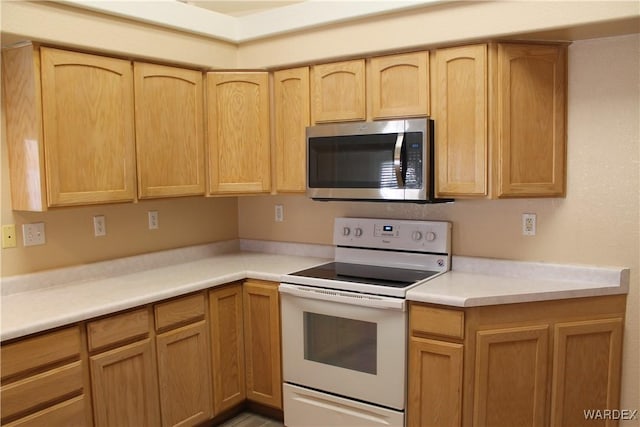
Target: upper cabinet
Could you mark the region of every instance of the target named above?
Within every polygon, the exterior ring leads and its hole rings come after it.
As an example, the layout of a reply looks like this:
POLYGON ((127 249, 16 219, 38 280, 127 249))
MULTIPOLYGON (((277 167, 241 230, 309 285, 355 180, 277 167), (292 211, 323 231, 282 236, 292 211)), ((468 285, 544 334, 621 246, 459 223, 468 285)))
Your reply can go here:
POLYGON ((472 196, 485 196, 487 192, 487 179, 488 125, 487 110, 488 100, 487 77, 487 45, 475 45, 436 50, 435 56, 434 115, 435 120, 436 148, 437 191, 439 195, 472 196))
POLYGON ((8 145, 13 209, 43 211, 48 207, 131 201, 135 198, 135 174, 133 84, 131 63, 127 61, 86 54, 27 45, 3 51, 3 74, 6 99, 7 141, 8 145))
POLYGON ((370 105, 370 115, 373 120, 413 116, 427 116, 429 112, 429 61, 428 52, 415 52, 411 53, 370 58, 369 63, 369 72, 368 79, 369 85, 368 94, 370 105))
POLYGON ((138 198, 196 195, 204 195, 205 185, 203 110, 203 83, 202 72, 145 63, 134 63, 135 91, 135 111, 138 188, 138 198))
POLYGON ((440 49, 435 52, 435 90, 433 115, 436 125, 436 151, 437 195, 441 197, 556 197, 565 195, 566 105, 566 45, 517 44, 499 43, 440 49))
POLYGON ((365 79, 365 59, 317 65, 312 68, 312 117, 314 123, 365 120, 366 116, 365 79))
POLYGON ((268 72, 209 72, 207 76, 207 121, 209 154, 209 194, 236 194, 269 192, 271 187, 269 105, 268 72))
POLYGON ((273 73, 274 92, 274 137, 275 167, 274 171, 276 192, 304 192, 306 188, 306 138, 305 131, 310 122, 310 103, 309 70, 308 66, 294 69, 277 71, 273 73))
POLYGON ((495 175, 493 179, 497 197, 565 196, 565 175, 567 80, 567 50, 565 45, 534 45, 498 44, 497 49, 497 111, 494 162, 495 175))

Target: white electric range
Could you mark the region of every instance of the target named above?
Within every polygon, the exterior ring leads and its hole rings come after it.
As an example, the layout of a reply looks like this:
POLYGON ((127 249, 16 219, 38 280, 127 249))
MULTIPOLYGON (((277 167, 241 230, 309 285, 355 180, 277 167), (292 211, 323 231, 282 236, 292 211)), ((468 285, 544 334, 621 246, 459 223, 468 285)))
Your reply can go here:
POLYGON ((282 321, 283 350, 284 406, 285 424, 290 427, 305 426, 404 425, 406 400, 407 315, 405 295, 408 290, 449 271, 451 259, 451 224, 446 222, 360 218, 336 218, 334 225, 335 258, 333 262, 283 276, 280 285, 282 321))

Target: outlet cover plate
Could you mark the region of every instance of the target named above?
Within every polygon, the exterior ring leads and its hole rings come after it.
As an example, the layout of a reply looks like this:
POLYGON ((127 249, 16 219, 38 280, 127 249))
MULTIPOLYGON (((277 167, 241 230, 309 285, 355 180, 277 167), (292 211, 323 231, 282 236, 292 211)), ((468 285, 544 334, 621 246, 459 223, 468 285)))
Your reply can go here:
POLYGON ((17 246, 16 231, 15 224, 8 225, 2 225, 2 248, 12 248, 17 246))
POLYGON ((45 236, 45 226, 44 222, 39 222, 41 223, 22 224, 23 236, 23 242, 24 246, 44 245, 46 241, 45 236))

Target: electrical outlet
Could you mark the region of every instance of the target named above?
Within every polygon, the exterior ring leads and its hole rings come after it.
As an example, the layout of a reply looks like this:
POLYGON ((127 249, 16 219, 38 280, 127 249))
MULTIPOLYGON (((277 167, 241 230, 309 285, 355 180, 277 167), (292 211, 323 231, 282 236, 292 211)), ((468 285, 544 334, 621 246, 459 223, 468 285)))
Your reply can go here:
POLYGON ((41 245, 45 244, 45 224, 42 222, 38 223, 24 224, 22 225, 23 235, 23 242, 24 246, 28 246, 41 245))
POLYGON ((15 224, 8 225, 2 225, 2 248, 12 248, 17 246, 16 231, 15 224))
POLYGON ((159 223, 158 212, 156 211, 148 211, 148 229, 150 230, 154 230, 159 228, 159 223))
POLYGON ((276 205, 275 206, 275 222, 283 222, 284 218, 284 216, 283 205, 278 204, 276 205))
POLYGON ((102 215, 97 215, 93 217, 94 231, 94 236, 97 237, 106 236, 106 221, 104 216, 102 215))
POLYGON ((525 236, 536 236, 536 213, 524 213, 522 216, 522 234, 525 236))

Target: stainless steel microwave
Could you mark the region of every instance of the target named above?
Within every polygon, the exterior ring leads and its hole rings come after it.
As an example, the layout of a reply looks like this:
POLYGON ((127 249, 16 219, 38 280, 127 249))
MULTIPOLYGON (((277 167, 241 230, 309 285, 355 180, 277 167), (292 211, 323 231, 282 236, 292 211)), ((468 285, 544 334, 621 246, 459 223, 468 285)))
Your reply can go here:
POLYGON ((452 199, 434 199, 433 147, 433 121, 427 118, 412 119, 315 125, 306 129, 307 167, 307 196, 317 200, 401 201, 420 203, 447 202, 452 199))

